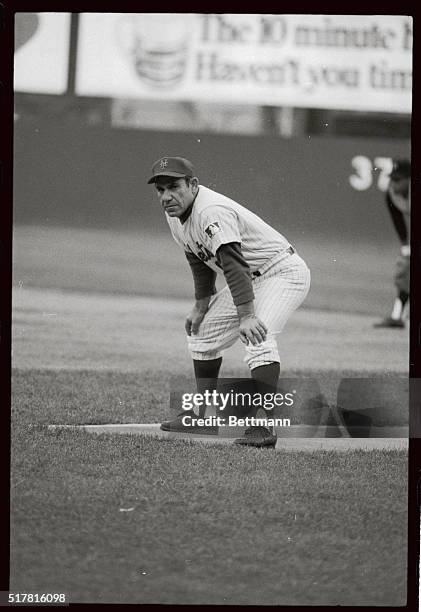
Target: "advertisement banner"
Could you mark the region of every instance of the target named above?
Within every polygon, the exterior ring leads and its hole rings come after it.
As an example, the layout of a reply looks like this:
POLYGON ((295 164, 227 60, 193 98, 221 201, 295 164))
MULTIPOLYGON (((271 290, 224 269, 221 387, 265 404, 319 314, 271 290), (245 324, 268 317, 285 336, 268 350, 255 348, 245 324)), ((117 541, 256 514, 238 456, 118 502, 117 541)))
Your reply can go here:
POLYGON ((14 89, 18 92, 29 92, 51 94, 61 94, 65 92, 67 87, 70 26, 70 13, 51 13, 47 12, 35 13, 27 13, 21 12, 15 14, 15 45, 14 68, 14 89))
POLYGON ((399 15, 314 15, 135 13, 81 14, 76 91, 84 95, 230 103, 404 113, 411 113, 412 67, 412 17, 399 15))

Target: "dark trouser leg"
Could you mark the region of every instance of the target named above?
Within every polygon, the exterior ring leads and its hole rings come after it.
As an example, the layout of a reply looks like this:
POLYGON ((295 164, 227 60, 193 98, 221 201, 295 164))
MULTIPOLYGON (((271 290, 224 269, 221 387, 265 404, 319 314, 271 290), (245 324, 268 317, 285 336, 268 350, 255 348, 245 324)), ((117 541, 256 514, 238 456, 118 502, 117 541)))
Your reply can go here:
MULTIPOLYGON (((197 392, 202 394, 207 390, 211 392, 216 388, 220 369, 222 362, 222 357, 211 360, 193 360, 194 369, 196 381, 197 392)), ((205 417, 206 406, 202 405, 199 409, 199 417, 205 417)))
MULTIPOLYGON (((255 382, 257 392, 263 396, 267 393, 276 393, 280 372, 280 365, 277 361, 272 363, 257 367, 251 370, 251 375, 255 382)), ((266 417, 268 412, 265 409, 266 417)))
MULTIPOLYGON (((268 392, 272 394, 276 392, 280 371, 280 364, 277 362, 273 362, 263 366, 259 366, 251 370, 251 375, 255 383, 255 392, 260 393, 262 396, 268 392)), ((235 444, 258 447, 268 447, 275 448, 277 437, 272 426, 269 426, 266 419, 266 427, 259 426, 251 427, 246 430, 243 437, 235 440, 235 444)), ((257 408, 254 408, 252 416, 256 416, 257 408)), ((267 412, 264 410, 267 418, 267 412)))
POLYGON ((272 362, 272 363, 257 367, 251 370, 251 376, 256 382, 259 392, 275 392, 278 384, 280 372, 280 364, 277 362, 272 362))
POLYGON ((409 298, 409 294, 408 293, 404 291, 400 291, 399 294, 399 298, 402 303, 403 308, 406 304, 409 298))

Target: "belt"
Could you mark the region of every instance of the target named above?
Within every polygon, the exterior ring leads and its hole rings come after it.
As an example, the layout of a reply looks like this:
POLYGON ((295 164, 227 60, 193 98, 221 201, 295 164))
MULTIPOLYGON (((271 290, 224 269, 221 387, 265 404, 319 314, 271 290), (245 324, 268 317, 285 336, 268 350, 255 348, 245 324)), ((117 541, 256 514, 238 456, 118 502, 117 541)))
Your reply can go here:
MULTIPOLYGON (((294 248, 290 245, 287 249, 280 254, 280 255, 287 254, 291 255, 295 253, 296 252, 294 248)), ((252 273, 253 278, 254 277, 258 277, 262 275, 262 272, 258 270, 257 270, 252 273)), ((274 256, 277 257, 279 256, 274 256)))

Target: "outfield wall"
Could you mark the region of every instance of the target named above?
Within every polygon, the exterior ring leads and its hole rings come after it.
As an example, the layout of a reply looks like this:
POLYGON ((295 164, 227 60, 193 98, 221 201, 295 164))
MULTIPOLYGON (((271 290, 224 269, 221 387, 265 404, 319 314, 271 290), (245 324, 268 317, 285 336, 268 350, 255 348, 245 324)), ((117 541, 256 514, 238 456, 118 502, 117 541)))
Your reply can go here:
POLYGON ((152 187, 146 184, 152 162, 161 155, 182 155, 193 160, 202 183, 231 197, 255 211, 294 241, 299 241, 300 236, 356 242, 384 243, 397 241, 385 207, 380 167, 384 158, 409 155, 409 141, 353 138, 310 137, 291 139, 264 137, 94 128, 20 119, 15 124, 14 224, 42 224, 113 228, 142 228, 152 231, 167 231, 167 227, 152 187))

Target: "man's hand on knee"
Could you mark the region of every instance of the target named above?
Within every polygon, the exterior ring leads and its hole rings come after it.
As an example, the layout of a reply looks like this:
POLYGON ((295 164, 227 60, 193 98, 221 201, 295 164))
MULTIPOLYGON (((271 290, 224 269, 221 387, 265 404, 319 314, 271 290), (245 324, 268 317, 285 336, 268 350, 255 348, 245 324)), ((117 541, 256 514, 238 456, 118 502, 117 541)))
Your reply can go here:
POLYGON ((240 319, 239 333, 241 341, 246 345, 250 343, 255 346, 259 345, 261 343, 266 340, 268 330, 266 326, 257 316, 253 315, 248 315, 240 319))
POLYGON ((188 336, 193 334, 197 334, 200 325, 208 309, 210 297, 202 300, 197 300, 192 310, 186 319, 185 324, 185 329, 188 336))

